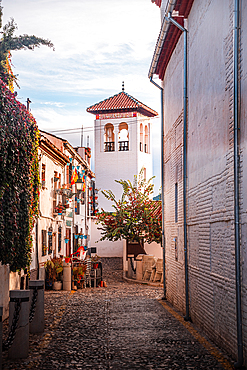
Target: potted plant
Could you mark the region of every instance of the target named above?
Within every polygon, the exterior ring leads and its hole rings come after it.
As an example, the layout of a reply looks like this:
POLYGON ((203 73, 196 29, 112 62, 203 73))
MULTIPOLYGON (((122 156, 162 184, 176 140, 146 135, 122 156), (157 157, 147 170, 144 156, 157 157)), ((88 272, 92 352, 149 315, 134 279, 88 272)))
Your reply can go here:
POLYGON ((99 257, 96 253, 94 256, 91 256, 91 261, 94 269, 97 269, 98 267, 99 262, 100 258, 100 255, 99 257))
POLYGON ((55 257, 48 260, 45 263, 46 279, 45 284, 46 282, 46 288, 51 290, 52 286, 54 290, 61 290, 62 286, 62 274, 63 270, 62 259, 63 258, 55 257))
MULTIPOLYGON (((65 256, 64 259, 65 259, 65 263, 69 263, 71 259, 71 257, 67 256, 65 256)), ((68 240, 68 239, 67 238, 67 240, 68 240)))
POLYGON ((86 265, 82 264, 78 265, 80 266, 75 266, 72 271, 72 280, 74 287, 78 288, 81 287, 81 281, 82 281, 86 271, 87 267, 86 265))
POLYGON ((45 269, 45 285, 46 289, 52 289, 52 285, 55 279, 54 270, 54 264, 51 260, 47 260, 44 265, 45 269))
POLYGON ((53 289, 56 290, 61 290, 62 288, 62 281, 63 263, 63 259, 59 257, 55 257, 51 259, 54 265, 54 272, 55 280, 53 283, 53 289))

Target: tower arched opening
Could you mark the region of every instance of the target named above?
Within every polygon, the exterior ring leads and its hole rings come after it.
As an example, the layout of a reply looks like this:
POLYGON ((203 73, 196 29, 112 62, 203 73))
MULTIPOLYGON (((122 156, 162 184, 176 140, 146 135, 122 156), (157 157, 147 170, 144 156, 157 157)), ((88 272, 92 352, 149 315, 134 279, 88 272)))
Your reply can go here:
POLYGON ((107 123, 104 128, 104 151, 107 152, 114 151, 115 149, 115 143, 114 128, 113 124, 109 123, 107 123))
POLYGON ((118 143, 119 141, 119 151, 128 151, 129 149, 129 137, 128 124, 124 122, 123 122, 119 124, 118 143))

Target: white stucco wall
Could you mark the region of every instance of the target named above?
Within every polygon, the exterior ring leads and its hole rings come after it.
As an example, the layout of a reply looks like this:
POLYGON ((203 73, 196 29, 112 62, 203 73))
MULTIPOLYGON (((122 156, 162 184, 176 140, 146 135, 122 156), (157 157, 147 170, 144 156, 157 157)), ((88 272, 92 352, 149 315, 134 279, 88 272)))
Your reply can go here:
POLYGON ((101 231, 96 228, 100 226, 95 224, 95 219, 92 219, 91 226, 91 247, 96 247, 97 249, 97 254, 102 257, 123 257, 123 250, 125 242, 124 240, 120 240, 115 242, 112 242, 107 240, 103 241, 99 241, 101 237, 101 231))
MULTIPOLYGON (((150 122, 147 122, 147 118, 139 114, 136 116, 138 117, 106 119, 101 119, 95 120, 95 165, 96 187, 101 190, 112 190, 116 197, 116 199, 120 199, 122 194, 122 186, 114 181, 120 179, 133 181, 134 175, 138 175, 142 167, 146 167, 147 178, 152 177, 152 152, 146 153, 140 151, 140 133, 139 126, 142 121, 144 126, 150 122), (129 133, 129 151, 118 151, 118 144, 117 139, 119 130, 118 125, 123 122, 128 123, 129 133), (114 125, 115 145, 115 151, 111 152, 104 152, 104 128, 107 123, 111 123, 114 125)), ((102 208, 107 211, 114 211, 111 201, 110 203, 99 191, 99 196, 98 201, 100 210, 102 208)), ((152 148, 150 144, 148 148, 152 148)), ((152 133, 150 133, 151 138, 152 133)))

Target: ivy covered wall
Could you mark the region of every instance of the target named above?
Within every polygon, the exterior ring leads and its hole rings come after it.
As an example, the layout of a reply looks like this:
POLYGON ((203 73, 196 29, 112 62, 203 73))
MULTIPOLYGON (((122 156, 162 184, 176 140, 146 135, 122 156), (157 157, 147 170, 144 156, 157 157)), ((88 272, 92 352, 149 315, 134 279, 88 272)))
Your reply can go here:
POLYGON ((38 214, 39 183, 38 155, 39 133, 36 122, 34 118, 24 105, 19 102, 4 83, 0 79, 0 261, 4 264, 9 264, 12 272, 29 266, 31 257, 32 239, 31 235, 35 220, 38 214))

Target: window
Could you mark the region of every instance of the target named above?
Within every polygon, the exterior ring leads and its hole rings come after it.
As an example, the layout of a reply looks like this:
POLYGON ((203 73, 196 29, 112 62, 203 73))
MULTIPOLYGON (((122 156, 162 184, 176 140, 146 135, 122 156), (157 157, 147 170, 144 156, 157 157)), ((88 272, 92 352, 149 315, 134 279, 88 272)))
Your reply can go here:
POLYGON ((58 190, 60 186, 61 174, 57 174, 59 173, 56 171, 54 171, 54 187, 55 191, 57 188, 58 190))
POLYGON ((58 253, 62 252, 61 251, 61 247, 62 243, 61 244, 62 238, 62 228, 60 225, 58 228, 58 253))
POLYGON ((175 223, 179 222, 178 221, 178 185, 179 184, 175 183, 175 223))
POLYGON ((79 237, 75 238, 75 235, 78 235, 78 225, 75 225, 74 241, 73 246, 73 252, 76 252, 78 248, 78 238, 79 237))
POLYGON ((66 176, 67 184, 70 184, 71 183, 72 171, 72 165, 71 162, 69 166, 66 166, 66 176))
POLYGON ((149 131, 147 126, 145 126, 145 138, 144 151, 145 153, 149 153, 149 144, 148 146, 149 142, 149 131))
POLYGON ((48 253, 46 253, 47 249, 47 245, 46 234, 46 230, 42 230, 42 256, 44 256, 48 253))
POLYGON ((52 236, 53 234, 51 226, 48 230, 48 254, 51 254, 52 252, 52 236))
POLYGON ((140 127, 140 151, 143 151, 143 125, 141 122, 140 127))
POLYGON ((115 150, 115 143, 114 128, 113 124, 109 123, 108 122, 105 126, 104 131, 105 131, 104 136, 104 151, 106 152, 110 152, 115 150))
POLYGON ((80 213, 80 200, 79 196, 80 198, 80 194, 81 193, 77 192, 77 196, 75 196, 75 214, 79 215, 80 213))
POLYGON ((129 137, 128 128, 128 124, 123 122, 119 124, 119 132, 118 136, 119 142, 119 146, 118 150, 121 151, 128 151, 129 149, 129 137))
POLYGON ((42 164, 42 168, 41 179, 41 184, 43 188, 45 187, 45 183, 46 177, 45 176, 46 168, 45 164, 42 164))

